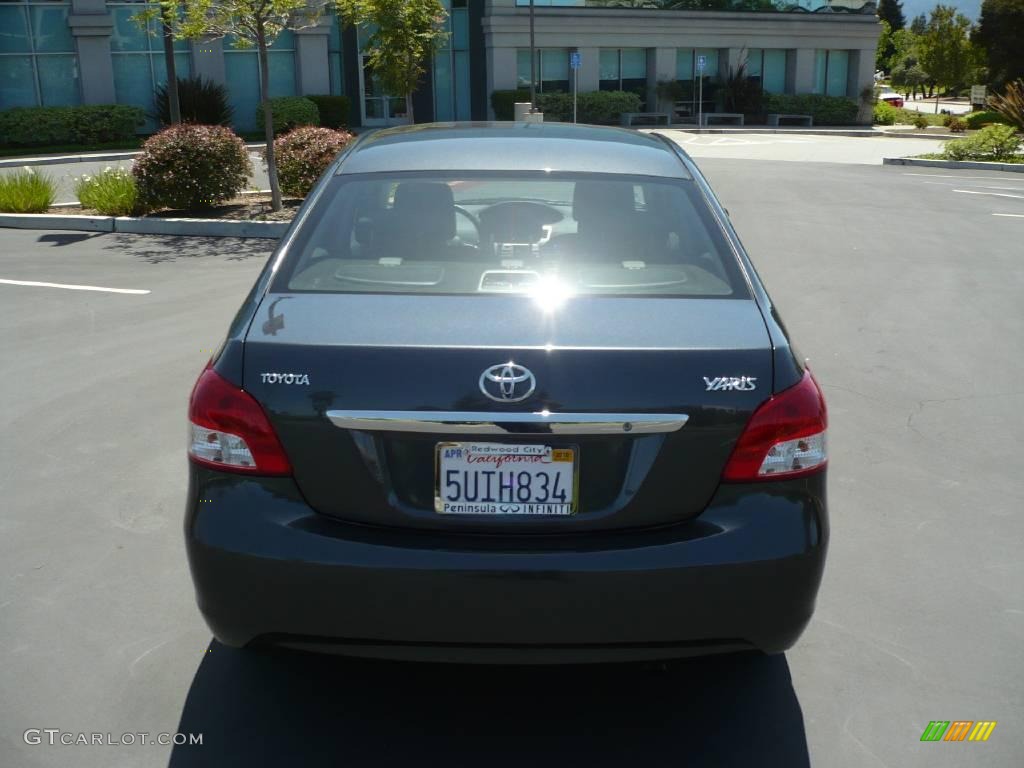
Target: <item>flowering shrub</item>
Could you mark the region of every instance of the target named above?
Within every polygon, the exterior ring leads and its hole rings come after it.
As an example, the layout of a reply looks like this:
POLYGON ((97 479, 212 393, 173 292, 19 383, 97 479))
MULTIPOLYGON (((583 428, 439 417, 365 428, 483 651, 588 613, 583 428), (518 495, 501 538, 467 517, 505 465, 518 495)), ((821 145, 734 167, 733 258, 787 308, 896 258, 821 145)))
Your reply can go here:
POLYGON ((54 202, 56 193, 56 185, 50 176, 36 172, 27 165, 24 169, 10 173, 0 174, 0 212, 19 213, 45 213, 54 202))
POLYGON ((274 144, 280 185, 284 194, 295 197, 305 197, 323 172, 352 139, 353 135, 347 132, 318 127, 300 127, 275 140, 274 144))
POLYGON ((139 202, 148 209, 167 208, 188 209, 207 208, 236 196, 244 187, 253 170, 244 142, 226 127, 183 124, 165 129, 147 140, 134 164, 132 171, 138 190, 139 202))
POLYGON ((952 116, 948 123, 946 125, 951 133, 964 133, 968 126, 967 122, 960 117, 952 116))
POLYGON ((142 212, 142 207, 139 203, 137 186, 131 172, 125 168, 108 168, 96 176, 85 175, 75 179, 75 194, 84 208, 94 209, 102 215, 125 216, 134 215, 142 212))

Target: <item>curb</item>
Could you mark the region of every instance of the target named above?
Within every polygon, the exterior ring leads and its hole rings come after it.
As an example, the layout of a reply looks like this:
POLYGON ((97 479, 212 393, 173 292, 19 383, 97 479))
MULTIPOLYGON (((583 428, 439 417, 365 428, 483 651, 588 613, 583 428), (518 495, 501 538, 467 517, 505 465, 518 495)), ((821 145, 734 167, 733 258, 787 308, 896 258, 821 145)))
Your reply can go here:
POLYGON ((78 155, 49 156, 0 159, 0 168, 4 168, 32 166, 39 166, 85 162, 96 162, 121 160, 134 158, 138 153, 137 151, 125 151, 91 155, 86 154, 78 155))
POLYGON ((935 159, 913 158, 883 158, 882 165, 893 165, 927 167, 932 167, 952 169, 966 169, 1013 172, 1018 173, 1024 173, 1024 163, 1008 163, 977 161, 956 161, 935 159))
MULTIPOLYGON (((140 150, 128 150, 116 152, 75 154, 47 156, 31 156, 19 158, 0 158, 0 168, 32 166, 39 166, 85 162, 99 162, 132 159, 140 154, 140 150)), ((263 142, 253 143, 247 142, 246 147, 251 150, 261 149, 265 146, 263 142)))
POLYGON ((27 229, 54 230, 72 230, 93 232, 206 237, 260 238, 279 239, 289 227, 290 222, 241 221, 212 219, 178 218, 152 218, 41 214, 0 214, 0 227, 27 229))
POLYGON ((113 232, 113 217, 52 214, 24 214, 0 213, 0 227, 27 229, 62 230, 72 230, 96 232, 113 232))

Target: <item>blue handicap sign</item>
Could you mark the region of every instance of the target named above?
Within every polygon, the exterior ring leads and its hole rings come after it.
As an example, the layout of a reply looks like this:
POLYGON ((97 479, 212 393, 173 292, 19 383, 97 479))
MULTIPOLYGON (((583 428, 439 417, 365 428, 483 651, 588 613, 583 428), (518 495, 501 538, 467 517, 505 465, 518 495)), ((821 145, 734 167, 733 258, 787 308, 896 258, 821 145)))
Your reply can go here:
POLYGON ((697 55, 697 66, 698 70, 702 71, 706 68, 707 60, 707 55, 697 55))
POLYGON ((574 51, 570 53, 570 65, 571 69, 579 69, 581 62, 581 56, 578 51, 574 51))

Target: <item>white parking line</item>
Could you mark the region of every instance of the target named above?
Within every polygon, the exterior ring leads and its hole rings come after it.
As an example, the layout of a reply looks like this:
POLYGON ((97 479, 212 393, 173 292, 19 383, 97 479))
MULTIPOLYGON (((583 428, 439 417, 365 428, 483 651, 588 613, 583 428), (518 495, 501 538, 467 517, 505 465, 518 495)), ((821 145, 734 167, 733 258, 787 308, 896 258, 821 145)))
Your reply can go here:
POLYGON ((1004 217, 1020 218, 1024 218, 1024 214, 997 213, 992 213, 993 216, 1004 217))
MULTIPOLYGON (((1024 191, 1024 186, 1002 186, 982 184, 976 185, 962 185, 960 186, 972 187, 982 189, 1009 190, 1024 191)), ((946 182, 924 181, 925 184, 944 186, 953 186, 957 184, 957 182, 946 182)))
POLYGON ((935 178, 948 178, 968 180, 984 180, 1015 181, 1017 180, 1005 177, 964 176, 921 173, 904 172, 902 175, 913 176, 921 176, 935 178))
POLYGON ((58 288, 72 290, 93 291, 126 294, 143 295, 151 293, 151 290, 139 289, 125 289, 82 285, 64 284, 47 282, 0 279, 0 284, 6 284, 33 287, 39 287, 58 288))
POLYGON ((1003 193, 989 192, 984 192, 972 190, 954 189, 953 192, 978 195, 993 196, 1020 199, 1024 199, 1024 195, 1016 195, 1003 193))

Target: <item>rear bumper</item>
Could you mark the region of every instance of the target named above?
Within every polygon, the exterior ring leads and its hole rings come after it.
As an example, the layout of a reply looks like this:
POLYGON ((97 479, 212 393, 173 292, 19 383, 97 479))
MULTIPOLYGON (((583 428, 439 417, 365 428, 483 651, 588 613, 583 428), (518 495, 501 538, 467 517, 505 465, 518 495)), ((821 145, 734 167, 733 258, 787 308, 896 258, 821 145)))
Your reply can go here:
POLYGON ((824 565, 828 534, 823 475, 787 483, 722 487, 704 513, 695 520, 655 530, 548 536, 488 536, 380 529, 339 522, 310 510, 290 478, 243 478, 192 466, 185 539, 199 606, 218 641, 234 646, 265 642, 360 655, 457 661, 550 662, 665 658, 754 647, 769 653, 785 651, 796 641, 811 616, 824 565))

